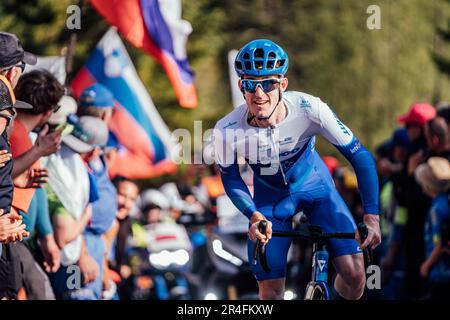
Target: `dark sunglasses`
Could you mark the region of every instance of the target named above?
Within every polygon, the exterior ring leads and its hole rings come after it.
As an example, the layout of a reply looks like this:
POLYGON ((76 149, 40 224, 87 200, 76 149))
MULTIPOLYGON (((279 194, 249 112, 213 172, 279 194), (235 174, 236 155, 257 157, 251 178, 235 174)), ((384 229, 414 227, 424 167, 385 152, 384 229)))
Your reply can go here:
POLYGON ((21 68, 22 74, 24 72, 26 65, 27 64, 23 62, 20 64, 14 66, 17 67, 21 68))
POLYGON ((280 79, 272 78, 267 78, 269 79, 259 80, 245 79, 241 80, 241 89, 250 93, 255 93, 257 89, 258 85, 262 89, 264 93, 267 93, 277 88, 278 88, 279 85, 281 81, 280 79))
POLYGON ((58 111, 61 107, 61 105, 57 104, 51 109, 53 109, 53 113, 59 112, 58 111))
POLYGON ((14 120, 17 114, 15 110, 13 109, 9 109, 12 113, 13 114, 9 114, 1 113, 0 111, 0 117, 5 118, 7 121, 6 127, 9 127, 10 125, 14 120))

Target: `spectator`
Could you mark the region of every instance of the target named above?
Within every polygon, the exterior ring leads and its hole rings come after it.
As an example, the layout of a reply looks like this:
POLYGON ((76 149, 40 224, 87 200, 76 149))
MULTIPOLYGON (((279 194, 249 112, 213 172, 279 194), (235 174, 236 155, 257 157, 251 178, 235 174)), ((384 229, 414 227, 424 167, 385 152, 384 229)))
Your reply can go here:
POLYGON ((443 221, 450 219, 450 209, 447 193, 450 187, 450 166, 448 160, 440 157, 432 157, 426 163, 419 165, 415 172, 415 177, 423 189, 423 191, 433 199, 428 214, 425 230, 426 259, 422 264, 420 268, 420 273, 422 277, 427 278, 431 291, 431 295, 432 299, 448 299, 448 291, 450 287, 450 254, 442 252, 441 233, 441 228, 443 221))
POLYGON ((414 170, 424 159, 427 147, 424 129, 425 124, 436 116, 436 112, 433 106, 426 103, 414 103, 406 115, 399 117, 399 121, 405 124, 407 131, 409 142, 408 158, 406 168, 402 171, 403 179, 403 183, 402 187, 406 195, 406 205, 408 217, 405 227, 406 281, 409 298, 418 298, 423 294, 424 284, 419 274, 420 264, 424 257, 425 250, 423 240, 423 236, 426 213, 430 205, 430 198, 424 194, 420 187, 414 179, 414 170))
MULTIPOLYGON (((59 108, 58 103, 64 92, 64 88, 53 75, 46 71, 33 71, 22 76, 19 80, 15 89, 16 96, 23 101, 33 106, 32 109, 19 110, 11 133, 11 152, 14 159, 14 165, 12 171, 12 175, 15 187, 12 203, 12 210, 20 213, 26 221, 30 219, 30 215, 25 215, 29 210, 36 188, 40 188, 42 184, 47 182, 47 170, 40 167, 39 159, 56 151, 59 147, 61 132, 48 133, 48 127, 46 123, 54 111, 59 108), (34 146, 29 135, 34 130, 40 131, 34 146)), ((24 279, 24 285, 28 295, 33 299, 53 299, 53 293, 48 293, 49 280, 35 262, 34 258, 27 243, 20 243, 17 247, 22 267, 24 279)), ((44 214, 47 221, 48 230, 43 234, 38 235, 41 249, 47 259, 47 270, 55 272, 59 267, 59 256, 51 227, 47 209, 44 214)), ((44 188, 37 192, 36 201, 40 201, 39 206, 42 210, 47 202, 44 188)))
POLYGON ((442 117, 445 119, 447 124, 449 124, 450 122, 450 103, 445 101, 441 101, 436 104, 437 116, 442 117))
MULTIPOLYGON (((88 165, 91 175, 98 189, 99 199, 92 204, 92 220, 90 224, 86 229, 85 236, 88 249, 91 255, 103 261, 103 255, 107 253, 102 237, 112 226, 116 216, 117 209, 116 190, 109 177, 105 158, 103 152, 109 133, 107 130, 105 143, 100 148, 96 148, 85 161, 88 165)), ((85 89, 81 94, 79 106, 77 113, 87 119, 96 118, 103 120, 107 126, 112 116, 114 101, 111 92, 100 84, 95 84, 85 89)), ((101 286, 102 282, 100 279, 100 286, 95 285, 95 293, 100 300, 102 291, 101 286)), ((100 265, 100 278, 103 276, 102 270, 103 262, 100 265)), ((91 128, 87 125, 86 130, 95 130, 95 126, 91 128)))
POLYGON ((142 200, 143 225, 157 223, 167 220, 170 207, 170 202, 164 194, 158 190, 155 189, 145 190, 141 196, 142 200))
POLYGON ((438 116, 431 120, 426 123, 425 128, 425 134, 428 148, 430 151, 428 156, 438 156, 446 158, 448 160, 450 160, 450 131, 444 118, 438 116))
POLYGON ((124 259, 126 254, 126 244, 131 231, 131 220, 129 216, 130 211, 135 204, 139 195, 139 187, 132 181, 123 177, 115 177, 113 181, 117 191, 117 198, 118 210, 116 215, 116 219, 118 223, 118 228, 114 242, 114 248, 113 252, 114 256, 114 269, 120 273, 121 267, 124 263, 124 259))
MULTIPOLYGON (((130 211, 134 206, 139 195, 139 187, 132 181, 123 177, 117 176, 112 180, 117 190, 117 201, 118 209, 113 226, 105 235, 105 241, 107 245, 107 255, 105 258, 105 269, 109 272, 105 272, 104 281, 104 291, 110 293, 112 288, 113 282, 111 276, 112 273, 116 273, 119 278, 126 279, 130 274, 130 268, 125 263, 128 239, 131 233, 131 220, 129 216, 130 211), (109 268, 108 261, 109 260, 112 267, 111 271, 109 268)), ((104 298, 108 294, 104 294, 104 298)))
MULTIPOLYGON (((16 244, 9 242, 19 240, 29 235, 24 229, 23 221, 18 214, 10 211, 13 188, 13 183, 11 177, 13 162, 8 160, 0 169, 0 217, 5 245, 0 240, 0 299, 16 299, 21 282, 20 262, 15 248, 16 244)), ((16 85, 26 65, 26 64, 35 65, 37 60, 33 54, 24 51, 17 37, 13 34, 5 32, 0 32, 0 141, 0 150, 9 154, 9 137, 10 125, 15 115, 15 108, 31 107, 15 100, 13 89, 16 85)))
POLYGON ((384 248, 386 252, 379 252, 382 257, 383 279, 383 299, 402 299, 406 298, 405 267, 405 226, 407 221, 408 213, 406 207, 407 195, 405 191, 405 185, 407 182, 407 177, 404 173, 406 166, 409 144, 409 139, 405 128, 396 129, 392 137, 388 142, 389 154, 386 158, 379 159, 379 168, 383 167, 386 173, 388 171, 389 181, 383 185, 380 193, 381 197, 381 205, 384 213, 381 219, 382 231, 383 236, 386 240, 381 242, 380 251, 384 248), (380 165, 381 160, 386 162, 380 165))
POLYGON ((67 299, 96 300, 101 298, 101 272, 103 248, 103 243, 96 241, 95 235, 83 234, 89 222, 92 222, 92 206, 88 204, 99 200, 98 191, 95 186, 94 177, 89 175, 85 164, 98 155, 99 148, 106 143, 107 135, 107 128, 102 120, 92 117, 85 117, 77 118, 71 117, 70 122, 74 128, 71 134, 63 136, 63 144, 61 149, 57 154, 50 157, 47 165, 51 174, 49 184, 49 202, 50 210, 55 227, 55 232, 57 241, 62 250, 62 261, 63 267, 51 278, 56 293, 59 298, 67 299), (67 271, 68 266, 75 263, 79 265, 83 278, 82 287, 78 290, 74 290, 67 287, 67 280, 70 275, 67 271))
POLYGON ((105 122, 108 126, 113 114, 114 102, 112 93, 104 86, 98 83, 97 83, 86 88, 82 93, 79 99, 79 106, 77 114, 79 116, 91 116, 99 118, 105 122))

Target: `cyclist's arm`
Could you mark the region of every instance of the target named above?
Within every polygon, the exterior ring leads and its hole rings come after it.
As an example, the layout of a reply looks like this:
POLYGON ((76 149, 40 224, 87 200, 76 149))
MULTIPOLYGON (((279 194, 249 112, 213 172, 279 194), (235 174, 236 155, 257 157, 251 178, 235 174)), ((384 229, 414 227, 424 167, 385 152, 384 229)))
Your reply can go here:
POLYGON ((341 152, 351 164, 355 171, 362 200, 364 210, 366 214, 379 214, 379 190, 378 179, 375 162, 371 154, 350 130, 344 125, 324 102, 317 98, 312 107, 312 114, 314 115, 319 126, 319 133, 323 136, 341 152))
POLYGON ((252 214, 256 211, 256 207, 247 186, 240 175, 239 168, 238 164, 234 164, 224 167, 219 165, 221 173, 222 182, 225 190, 228 196, 236 207, 250 219, 251 219, 252 214))
POLYGON ((232 144, 227 143, 225 140, 225 133, 217 129, 217 125, 214 131, 214 141, 215 159, 220 169, 222 182, 226 193, 236 207, 245 215, 250 219, 252 215, 256 210, 255 204, 247 186, 240 175, 239 166, 237 162, 237 156, 235 150, 233 150, 232 144))

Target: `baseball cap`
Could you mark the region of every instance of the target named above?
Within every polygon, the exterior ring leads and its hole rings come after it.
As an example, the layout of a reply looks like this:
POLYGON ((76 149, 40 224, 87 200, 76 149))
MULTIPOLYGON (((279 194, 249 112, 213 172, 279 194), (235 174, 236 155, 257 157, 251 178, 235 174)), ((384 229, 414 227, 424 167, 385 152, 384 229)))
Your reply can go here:
POLYGON ((72 114, 68 116, 67 121, 73 128, 72 132, 68 135, 62 137, 62 141, 70 148, 77 153, 87 153, 91 151, 96 147, 100 146, 103 147, 106 143, 108 139, 108 134, 109 132, 106 123, 97 117, 87 116, 78 117, 72 114))
POLYGON ((25 102, 17 100, 15 98, 14 92, 9 82, 4 76, 0 75, 0 110, 11 109, 9 108, 26 109, 33 109, 32 105, 29 104, 25 102))
POLYGON ((58 103, 60 107, 57 112, 52 113, 51 117, 49 118, 48 123, 53 125, 57 125, 61 124, 66 123, 67 119, 67 117, 71 114, 75 114, 77 110, 77 103, 73 97, 69 96, 66 95, 62 97, 58 103))
POLYGON ((398 121, 402 123, 411 124, 417 124, 421 126, 425 125, 426 122, 432 119, 436 116, 436 112, 435 108, 431 105, 427 103, 413 103, 410 108, 407 114, 398 117, 398 121))
POLYGON ((37 57, 33 54, 29 52, 24 51, 19 40, 16 35, 6 32, 0 32, 0 68, 5 68, 10 67, 16 64, 21 61, 25 62, 26 64, 35 65, 37 62, 37 57))
POLYGON ((95 83, 84 90, 81 95, 79 99, 79 103, 80 107, 85 107, 90 106, 102 108, 110 108, 114 106, 114 99, 113 95, 110 90, 103 85, 99 83, 95 83))
POLYGON ((427 162, 422 164, 417 167, 414 173, 415 177, 419 184, 426 186, 439 192, 447 191, 450 187, 450 165, 448 160, 444 158, 440 157, 431 157, 427 162))
POLYGON ((400 146, 403 147, 408 147, 410 143, 409 140, 408 133, 407 135, 407 130, 404 128, 399 128, 395 130, 389 143, 389 146, 392 147, 400 146))

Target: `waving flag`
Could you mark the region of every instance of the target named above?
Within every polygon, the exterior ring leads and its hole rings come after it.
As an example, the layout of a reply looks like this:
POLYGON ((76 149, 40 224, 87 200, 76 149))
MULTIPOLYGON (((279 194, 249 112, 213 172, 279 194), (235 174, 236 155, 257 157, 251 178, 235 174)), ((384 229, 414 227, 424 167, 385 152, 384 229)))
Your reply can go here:
POLYGON ((193 31, 189 22, 181 19, 181 0, 89 0, 95 8, 108 22, 117 27, 120 33, 135 46, 142 49, 153 56, 162 66, 165 70, 174 89, 176 95, 181 106, 194 109, 197 105, 197 98, 193 81, 193 73, 188 63, 186 52, 186 44, 188 35, 193 31))
POLYGON ((61 84, 65 84, 66 76, 66 72, 65 68, 66 58, 65 56, 48 56, 44 57, 42 56, 38 56, 36 65, 27 65, 24 72, 26 73, 34 70, 43 69, 47 70, 54 75, 61 84))
POLYGON ((114 28, 111 28, 103 37, 94 50, 87 62, 74 79, 71 85, 74 94, 78 97, 85 88, 96 82, 103 84, 113 93, 116 103, 113 116, 110 125, 110 129, 120 144, 119 152, 113 166, 110 170, 110 175, 114 176, 118 174, 133 179, 148 178, 166 173, 172 173, 177 168, 171 158, 171 153, 177 147, 173 141, 170 132, 157 111, 153 102, 139 78, 136 71, 120 38, 114 28))

